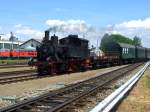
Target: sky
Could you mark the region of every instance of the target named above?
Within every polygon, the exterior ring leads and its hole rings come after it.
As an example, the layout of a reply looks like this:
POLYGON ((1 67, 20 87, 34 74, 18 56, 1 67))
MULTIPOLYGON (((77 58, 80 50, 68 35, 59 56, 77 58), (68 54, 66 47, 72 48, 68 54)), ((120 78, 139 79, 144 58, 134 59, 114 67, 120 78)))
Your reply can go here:
POLYGON ((142 40, 143 46, 150 47, 150 12, 149 14, 150 6, 150 0, 0 0, 0 34, 4 34, 2 38, 7 38, 10 36, 9 32, 13 31, 15 36, 16 36, 21 40, 26 40, 32 38, 40 39, 44 36, 44 31, 48 29, 53 33, 55 33, 61 37, 65 37, 69 34, 77 34, 81 37, 88 39, 92 44, 96 45, 100 40, 105 33, 110 33, 121 34, 132 38, 135 36, 139 36, 142 40))

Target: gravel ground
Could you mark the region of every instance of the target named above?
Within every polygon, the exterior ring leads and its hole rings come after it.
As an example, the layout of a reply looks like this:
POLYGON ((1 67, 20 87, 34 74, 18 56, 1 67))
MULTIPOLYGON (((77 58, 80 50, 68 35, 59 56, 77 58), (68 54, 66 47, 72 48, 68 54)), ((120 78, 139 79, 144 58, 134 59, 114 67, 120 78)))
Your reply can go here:
POLYGON ((119 68, 126 66, 127 65, 122 65, 124 66, 120 66, 107 68, 96 70, 89 71, 76 73, 66 74, 58 76, 48 77, 40 79, 26 81, 22 82, 12 83, 13 84, 0 85, 0 100, 0 107, 2 107, 18 102, 18 101, 26 99, 31 97, 35 97, 46 92, 60 88, 65 86, 66 85, 87 79, 100 75, 104 73, 106 73, 119 68))
POLYGON ((0 69, 0 73, 5 72, 9 72, 18 71, 29 70, 36 69, 33 67, 20 67, 16 68, 4 68, 0 69))
POLYGON ((150 86, 149 88, 147 84, 148 79, 150 76, 150 66, 146 71, 142 77, 134 87, 133 89, 126 98, 122 101, 117 110, 117 112, 150 112, 150 86))
MULTIPOLYGON (((86 99, 85 98, 83 103, 86 102, 83 106, 81 103, 78 107, 77 105, 77 109, 75 109, 71 112, 89 112, 93 108, 100 102, 113 92, 127 81, 141 68, 141 66, 139 67, 128 75, 125 76, 121 78, 116 81, 113 82, 105 87, 104 88, 103 90, 100 90, 100 92, 95 94, 91 96, 86 99)), ((120 111, 123 112, 128 112, 126 111, 120 111)), ((128 111, 131 112, 133 111, 128 111)))

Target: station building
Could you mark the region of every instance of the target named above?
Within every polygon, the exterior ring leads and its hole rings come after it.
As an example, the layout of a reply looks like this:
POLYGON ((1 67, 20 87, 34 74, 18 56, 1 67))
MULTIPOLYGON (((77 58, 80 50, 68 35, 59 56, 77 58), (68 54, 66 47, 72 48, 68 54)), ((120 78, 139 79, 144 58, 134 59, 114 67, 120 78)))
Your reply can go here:
POLYGON ((13 42, 5 40, 0 40, 0 49, 16 49, 23 43, 19 41, 17 42, 15 41, 13 42))
POLYGON ((31 50, 35 51, 37 46, 38 46, 42 43, 38 40, 34 39, 30 39, 24 42, 23 41, 19 41, 18 38, 15 37, 11 31, 11 35, 9 39, 10 40, 4 40, 1 38, 1 34, 0 37, 0 50, 6 50, 17 49, 26 50, 30 50, 33 51, 31 50))
POLYGON ((10 40, 5 40, 1 38, 3 36, 0 35, 0 50, 8 49, 7 50, 13 49, 17 49, 23 42, 19 41, 18 38, 15 37, 11 31, 11 35, 9 39, 10 40))
POLYGON ((36 50, 36 47, 40 45, 42 43, 38 40, 34 39, 30 39, 24 42, 20 45, 19 46, 20 49, 31 50, 36 50))

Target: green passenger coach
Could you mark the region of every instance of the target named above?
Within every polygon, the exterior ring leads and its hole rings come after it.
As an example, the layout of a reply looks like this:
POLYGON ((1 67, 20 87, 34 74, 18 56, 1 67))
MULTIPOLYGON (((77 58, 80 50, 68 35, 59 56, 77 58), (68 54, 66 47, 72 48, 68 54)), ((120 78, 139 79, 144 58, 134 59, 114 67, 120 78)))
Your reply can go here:
POLYGON ((132 45, 124 43, 111 42, 106 44, 105 45, 105 52, 110 53, 115 53, 119 55, 121 61, 124 62, 131 62, 135 60, 136 56, 136 47, 132 45))

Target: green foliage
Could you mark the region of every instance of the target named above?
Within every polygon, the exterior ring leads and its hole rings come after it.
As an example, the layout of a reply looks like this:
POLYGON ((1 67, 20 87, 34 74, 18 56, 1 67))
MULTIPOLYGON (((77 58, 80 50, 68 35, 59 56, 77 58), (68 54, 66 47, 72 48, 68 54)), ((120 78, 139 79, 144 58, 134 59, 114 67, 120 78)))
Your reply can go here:
POLYGON ((134 45, 133 40, 127 37, 117 34, 114 34, 110 35, 110 38, 112 38, 112 40, 118 43, 124 43, 132 45, 134 45))
POLYGON ((134 38, 134 40, 131 39, 122 35, 117 34, 113 34, 109 35, 110 34, 105 34, 101 40, 100 48, 102 51, 106 51, 106 45, 110 44, 114 42, 119 43, 124 43, 128 44, 133 45, 141 46, 141 39, 137 37, 134 38))
POLYGON ((105 34, 101 40, 101 43, 100 48, 103 52, 104 51, 106 50, 105 45, 107 45, 111 40, 110 36, 107 34, 105 34))
POLYGON ((142 46, 141 39, 139 37, 135 36, 133 39, 133 41, 134 45, 138 46, 142 46))

